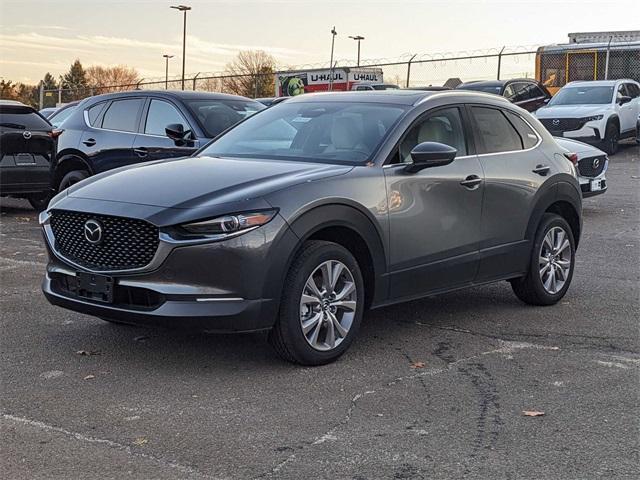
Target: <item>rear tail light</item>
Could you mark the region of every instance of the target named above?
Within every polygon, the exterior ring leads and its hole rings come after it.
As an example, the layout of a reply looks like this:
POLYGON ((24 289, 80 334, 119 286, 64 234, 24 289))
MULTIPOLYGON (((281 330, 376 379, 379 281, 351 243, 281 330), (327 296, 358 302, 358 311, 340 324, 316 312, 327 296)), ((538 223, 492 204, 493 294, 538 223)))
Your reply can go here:
POLYGON ((64 130, 62 129, 54 129, 49 132, 48 133, 48 134, 51 138, 56 139, 62 134, 64 130))
POLYGON ((578 160, 578 155, 575 153, 565 153, 564 156, 570 161, 571 161, 574 166, 577 165, 579 158, 578 160))

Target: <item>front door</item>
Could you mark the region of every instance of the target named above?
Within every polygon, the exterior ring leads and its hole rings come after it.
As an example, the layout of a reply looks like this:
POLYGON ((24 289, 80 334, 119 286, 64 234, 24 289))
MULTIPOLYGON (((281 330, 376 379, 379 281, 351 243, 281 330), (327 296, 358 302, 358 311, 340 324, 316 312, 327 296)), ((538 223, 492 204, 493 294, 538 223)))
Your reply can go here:
POLYGON ((145 161, 186 156, 190 155, 200 147, 200 142, 192 137, 183 144, 177 143, 166 135, 165 128, 171 124, 182 124, 185 131, 193 130, 187 121, 174 105, 164 100, 153 98, 145 110, 142 131, 136 136, 133 147, 133 152, 138 161, 145 161))
POLYGON ((390 250, 391 298, 398 298, 415 296, 472 282, 477 271, 483 186, 483 172, 477 157, 471 152, 467 142, 468 136, 463 122, 464 114, 460 107, 449 107, 430 112, 411 127, 400 143, 396 157, 392 163, 384 168, 387 191, 387 207, 389 218, 390 250), (406 173, 405 166, 412 161, 410 152, 417 144, 428 141, 444 143, 457 149, 457 158, 449 165, 427 168, 415 173, 406 173))

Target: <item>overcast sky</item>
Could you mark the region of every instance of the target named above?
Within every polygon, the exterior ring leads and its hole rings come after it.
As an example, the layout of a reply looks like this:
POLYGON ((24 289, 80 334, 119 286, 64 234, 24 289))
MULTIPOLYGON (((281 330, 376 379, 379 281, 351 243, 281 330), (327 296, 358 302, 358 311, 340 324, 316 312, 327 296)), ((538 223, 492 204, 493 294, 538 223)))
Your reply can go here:
MULTIPOLYGON (((640 28, 640 0, 563 1, 559 0, 457 1, 296 0, 276 0, 181 0, 194 8, 188 15, 187 73, 219 71, 241 49, 262 49, 274 55, 280 66, 328 63, 331 40, 330 27, 337 26, 336 59, 355 59, 356 45, 349 35, 363 35, 362 59, 397 58, 406 53, 458 52, 507 46, 528 46, 566 42, 567 33, 578 31, 629 30, 640 28)), ((65 72, 76 57, 86 66, 92 64, 126 64, 136 68, 144 78, 164 77, 164 53, 176 55, 171 61, 171 74, 179 74, 182 36, 182 14, 168 8, 172 3, 161 0, 54 0, 50 1, 0 0, 0 77, 34 84, 48 71, 57 76, 65 72)))

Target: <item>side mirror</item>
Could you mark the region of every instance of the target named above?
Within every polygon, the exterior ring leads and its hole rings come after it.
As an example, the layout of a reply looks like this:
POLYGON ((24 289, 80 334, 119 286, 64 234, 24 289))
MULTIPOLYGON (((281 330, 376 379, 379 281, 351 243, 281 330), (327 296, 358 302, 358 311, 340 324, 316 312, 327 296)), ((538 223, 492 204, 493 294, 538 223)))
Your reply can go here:
POLYGON ((183 124, 170 124, 166 126, 165 131, 166 135, 176 143, 176 145, 184 145, 190 138, 191 134, 191 130, 185 130, 183 124))
POLYGON ((549 98, 545 98, 543 101, 543 102, 545 105, 549 103, 551 99, 550 96, 549 98))
POLYGON ((623 105, 631 101, 633 99, 629 96, 622 96, 618 97, 618 103, 621 105, 623 105))
POLYGON ((423 169, 433 167, 446 165, 451 163, 457 154, 457 150, 449 145, 436 142, 423 142, 414 147, 410 154, 413 162, 405 167, 405 171, 409 173, 415 173, 423 169))

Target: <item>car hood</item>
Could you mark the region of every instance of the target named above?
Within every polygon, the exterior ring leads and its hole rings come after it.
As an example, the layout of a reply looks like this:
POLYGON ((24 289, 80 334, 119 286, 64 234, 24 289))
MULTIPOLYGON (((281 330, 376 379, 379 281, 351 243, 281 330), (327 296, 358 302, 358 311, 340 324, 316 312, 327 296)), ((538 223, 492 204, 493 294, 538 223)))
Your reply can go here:
POLYGON ((68 191, 68 197, 72 198, 103 201, 120 202, 159 207, 183 209, 203 207, 258 198, 268 193, 301 183, 344 174, 354 167, 305 162, 226 158, 199 156, 181 159, 147 163, 127 168, 116 170, 89 178, 68 191))
POLYGON ((539 118, 579 118, 601 114, 607 107, 607 105, 560 105, 556 106, 546 106, 541 108, 536 111, 536 116, 539 118))
POLYGON ((573 153, 580 154, 589 153, 593 155, 605 155, 605 153, 597 148, 582 142, 575 140, 566 138, 554 137, 554 140, 562 147, 568 150, 573 153))

